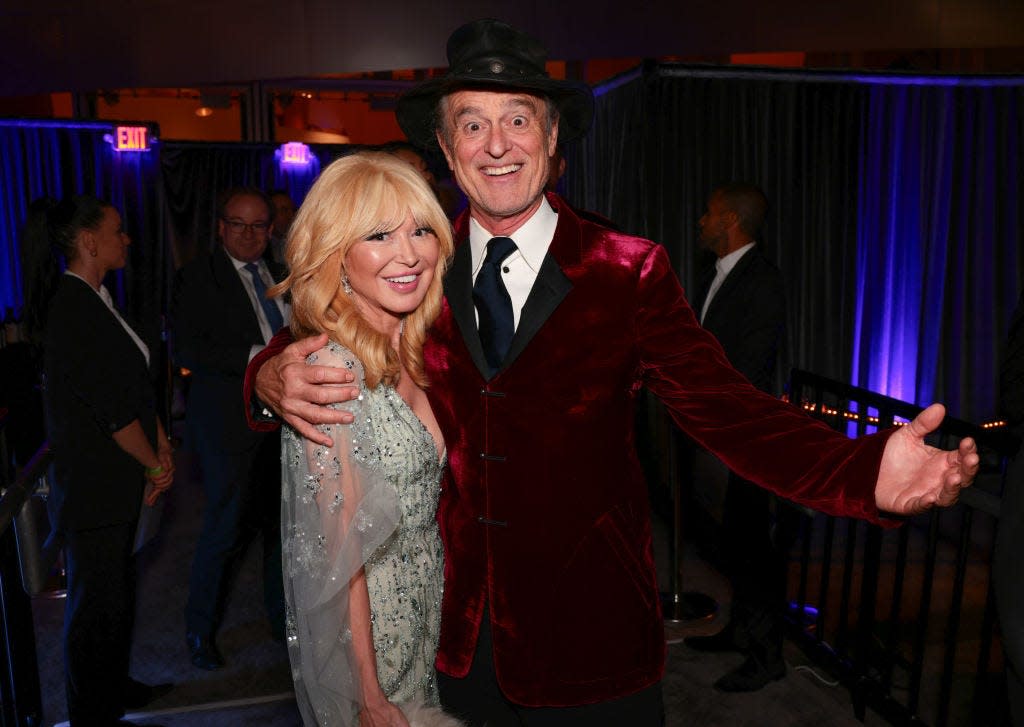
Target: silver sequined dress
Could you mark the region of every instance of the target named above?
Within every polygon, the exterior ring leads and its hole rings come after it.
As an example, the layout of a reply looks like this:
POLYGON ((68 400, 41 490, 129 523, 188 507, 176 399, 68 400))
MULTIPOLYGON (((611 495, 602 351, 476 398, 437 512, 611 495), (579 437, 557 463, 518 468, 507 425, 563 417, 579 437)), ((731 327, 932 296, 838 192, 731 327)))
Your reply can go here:
POLYGON ((356 725, 359 689, 353 673, 348 611, 348 580, 364 566, 372 616, 372 628, 379 684, 391 702, 438 703, 433 664, 438 641, 442 587, 443 553, 435 517, 443 466, 430 433, 393 388, 383 384, 372 390, 365 387, 362 366, 350 351, 333 342, 310 357, 310 363, 347 367, 355 373, 362 390, 359 399, 339 406, 354 413, 354 425, 323 428, 335 442, 330 449, 307 441, 287 426, 283 432, 283 492, 282 515, 285 590, 288 608, 288 644, 298 702, 306 725, 356 725))

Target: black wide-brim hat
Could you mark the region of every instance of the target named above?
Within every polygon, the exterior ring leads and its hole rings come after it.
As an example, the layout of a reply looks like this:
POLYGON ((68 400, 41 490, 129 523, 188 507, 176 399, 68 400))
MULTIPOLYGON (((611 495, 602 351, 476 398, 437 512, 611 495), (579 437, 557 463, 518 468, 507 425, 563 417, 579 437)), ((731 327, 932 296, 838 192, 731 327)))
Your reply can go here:
POLYGON ((583 136, 590 126, 594 110, 594 100, 592 90, 585 84, 551 78, 546 70, 547 51, 539 41, 503 22, 492 19, 482 19, 463 25, 452 33, 447 42, 448 72, 442 77, 429 80, 411 89, 399 98, 396 110, 397 121, 411 143, 426 149, 437 146, 435 129, 439 127, 438 104, 442 97, 457 90, 471 88, 489 89, 503 92, 524 91, 551 99, 559 110, 559 141, 564 142, 583 136))

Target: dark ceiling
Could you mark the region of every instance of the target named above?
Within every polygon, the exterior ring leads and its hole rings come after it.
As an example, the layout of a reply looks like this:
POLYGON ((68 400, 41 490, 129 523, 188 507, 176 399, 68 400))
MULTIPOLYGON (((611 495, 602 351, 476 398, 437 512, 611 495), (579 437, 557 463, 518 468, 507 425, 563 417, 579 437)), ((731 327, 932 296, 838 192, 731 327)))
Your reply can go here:
POLYGON ((606 0, 553 0, 416 2, 404 0, 381 3, 334 0, 226 0, 222 2, 192 2, 180 0, 4 0, 0 15, 0 96, 140 86, 188 86, 311 77, 329 74, 445 66, 444 42, 453 27, 477 17, 499 17, 530 32, 548 44, 552 59, 570 60, 675 56, 694 57, 741 53, 792 51, 825 52, 897 49, 999 49, 1024 47, 1024 2, 1020 0, 863 0, 857 2, 818 0, 777 0, 773 3, 736 0, 610 2, 606 0))

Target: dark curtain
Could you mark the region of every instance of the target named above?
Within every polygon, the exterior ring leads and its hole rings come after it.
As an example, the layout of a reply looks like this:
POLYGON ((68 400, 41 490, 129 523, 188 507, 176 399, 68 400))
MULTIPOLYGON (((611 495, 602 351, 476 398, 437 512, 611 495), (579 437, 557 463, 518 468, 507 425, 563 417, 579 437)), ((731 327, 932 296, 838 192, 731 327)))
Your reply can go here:
POLYGON ((298 208, 323 166, 359 147, 326 145, 312 147, 309 165, 282 164, 277 146, 266 144, 224 144, 168 143, 163 146, 161 157, 161 171, 167 220, 167 239, 178 268, 199 254, 211 250, 216 240, 216 217, 218 198, 223 191, 233 186, 252 186, 265 190, 282 189, 287 190, 298 208))
POLYGON ((127 267, 109 275, 105 283, 151 349, 157 352, 161 336, 161 321, 170 269, 160 233, 162 224, 159 196, 159 153, 157 147, 142 153, 116 152, 110 145, 111 124, 38 121, 0 120, 0 278, 5 318, 20 317, 24 284, 19 259, 19 237, 30 201, 43 196, 58 198, 72 194, 91 193, 112 203, 121 213, 125 230, 132 239, 127 267))
POLYGON ((752 181, 763 188, 772 204, 761 243, 786 276, 789 307, 789 348, 792 365, 918 403, 943 400, 957 416, 984 422, 995 414, 994 376, 1008 320, 1024 275, 1019 249, 1024 235, 1018 210, 1021 202, 1024 79, 947 79, 714 69, 652 64, 599 87, 595 125, 588 138, 572 149, 565 187, 572 202, 607 215, 626 230, 665 244, 687 289, 694 287, 701 265, 711 263, 698 251, 697 224, 707 195, 716 184, 732 180, 752 181))

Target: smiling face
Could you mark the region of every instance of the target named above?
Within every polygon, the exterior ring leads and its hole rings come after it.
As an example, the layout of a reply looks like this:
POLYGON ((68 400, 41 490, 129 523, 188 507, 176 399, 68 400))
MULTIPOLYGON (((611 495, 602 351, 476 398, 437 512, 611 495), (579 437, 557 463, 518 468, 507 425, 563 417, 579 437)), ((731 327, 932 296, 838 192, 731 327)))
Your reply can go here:
POLYGON ((438 140, 459 185, 469 198, 471 215, 492 234, 510 234, 525 222, 540 204, 548 177, 549 159, 555 150, 557 138, 557 121, 550 121, 546 99, 529 94, 473 90, 460 90, 443 98, 440 109, 444 131, 438 133, 438 140))
POLYGON ((225 204, 223 216, 218 222, 218 230, 225 249, 233 258, 242 262, 254 262, 260 259, 268 243, 271 213, 264 199, 250 194, 236 194, 225 204))
POLYGON ((363 239, 352 244, 345 257, 345 272, 352 290, 352 298, 363 317, 377 330, 390 335, 396 331, 401 319, 421 304, 434 277, 440 253, 439 241, 433 230, 418 223, 410 214, 397 229, 377 231, 363 239))

